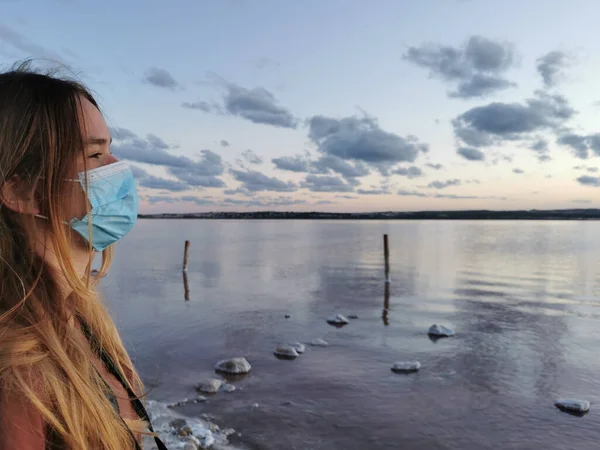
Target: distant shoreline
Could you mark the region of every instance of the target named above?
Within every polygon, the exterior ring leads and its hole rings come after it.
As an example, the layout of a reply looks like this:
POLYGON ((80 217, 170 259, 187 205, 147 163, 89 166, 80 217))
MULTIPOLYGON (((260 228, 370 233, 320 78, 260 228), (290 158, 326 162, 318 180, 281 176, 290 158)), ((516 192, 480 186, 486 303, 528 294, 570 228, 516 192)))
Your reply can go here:
POLYGON ((138 219, 202 219, 209 220, 213 219, 246 220, 564 220, 578 221, 585 220, 600 220, 600 209, 566 209, 562 210, 539 210, 505 211, 474 210, 466 211, 436 211, 402 212, 347 213, 294 212, 263 211, 259 212, 223 212, 189 213, 138 214, 138 219))

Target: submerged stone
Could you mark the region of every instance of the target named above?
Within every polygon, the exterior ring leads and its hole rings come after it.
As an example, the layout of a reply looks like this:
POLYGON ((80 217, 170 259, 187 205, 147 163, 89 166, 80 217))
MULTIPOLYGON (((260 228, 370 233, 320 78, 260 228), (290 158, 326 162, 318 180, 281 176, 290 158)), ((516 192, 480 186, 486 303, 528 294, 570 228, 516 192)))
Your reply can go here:
POLYGON ((301 343, 298 342, 290 344, 297 352, 297 353, 301 354, 305 352, 305 345, 301 343))
POLYGON ((222 391, 228 393, 234 392, 236 389, 237 388, 233 385, 229 384, 223 384, 220 389, 222 391))
POLYGON ((583 414, 587 413, 590 409, 590 402, 588 401, 571 398, 561 398, 556 401, 555 404, 556 407, 564 411, 574 413, 583 414))
POLYGON ((250 372, 251 366, 245 358, 240 357, 233 358, 219 361, 215 366, 215 371, 229 374, 246 374, 250 372))
POLYGON ((455 333, 454 330, 448 327, 441 325, 437 324, 433 324, 429 329, 428 333, 430 336, 439 337, 447 337, 454 336, 455 333))
POLYGON ((203 393, 213 394, 217 393, 223 384, 223 380, 213 379, 209 379, 201 382, 196 386, 197 390, 203 393))
POLYGON ((284 344, 280 344, 276 349, 274 353, 275 353, 275 355, 281 358, 290 359, 294 359, 298 357, 299 355, 297 351, 293 346, 284 344))
POLYGON ((324 340, 320 338, 319 338, 312 341, 311 341, 310 345, 312 346, 323 347, 327 347, 329 344, 324 340))
POLYGON ((334 325, 345 325, 349 323, 349 320, 344 316, 340 314, 334 316, 330 316, 327 320, 328 323, 334 325))
POLYGON ((354 314, 350 315, 348 315, 348 319, 355 320, 359 318, 358 315, 354 314))
POLYGON ((420 362, 416 361, 405 361, 401 362, 397 362, 393 364, 391 370, 396 373, 410 373, 417 372, 421 366, 420 362))

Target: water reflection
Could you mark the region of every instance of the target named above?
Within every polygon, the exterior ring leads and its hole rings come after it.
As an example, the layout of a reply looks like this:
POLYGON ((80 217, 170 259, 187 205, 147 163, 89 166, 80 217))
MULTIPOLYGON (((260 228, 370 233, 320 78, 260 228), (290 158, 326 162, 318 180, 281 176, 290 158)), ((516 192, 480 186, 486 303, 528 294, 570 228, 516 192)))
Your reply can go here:
POLYGON ((190 300, 190 296, 188 280, 187 271, 183 271, 183 277, 184 293, 184 297, 186 301, 189 301, 190 300))
POLYGON ((242 380, 238 396, 221 396, 203 408, 222 417, 224 423, 235 428, 235 417, 241 417, 243 435, 263 437, 268 428, 273 432, 257 449, 291 448, 285 428, 300 436, 319 436, 315 448, 339 449, 432 448, 490 449, 495 448, 592 448, 600 439, 600 417, 592 413, 578 422, 554 409, 554 397, 580 394, 593 402, 600 403, 600 361, 596 356, 600 341, 600 281, 599 274, 600 225, 596 223, 547 224, 451 222, 300 222, 141 221, 141 227, 119 247, 114 269, 100 284, 144 379, 160 373, 156 394, 169 397, 172 389, 179 389, 173 401, 190 395, 189 389, 200 377, 211 376, 216 360, 245 355, 254 367, 253 375, 242 380), (328 348, 311 348, 295 362, 281 362, 272 356, 277 343, 308 342, 319 337, 330 343, 328 348), (195 242, 183 295, 204 300, 181 302, 181 248, 172 236, 185 236, 195 242), (415 378, 395 377, 389 370, 390 364, 397 360, 420 360, 423 368, 415 378), (454 326, 457 336, 433 344, 425 337, 432 322, 454 326), (389 233, 392 286, 384 282, 381 236, 389 233), (325 318, 335 313, 360 316, 342 329, 328 327, 325 318), (245 403, 261 403, 260 413, 248 415, 245 403), (295 406, 282 413, 281 402, 293 399, 295 406))
POLYGON ((389 326, 388 312, 390 308, 390 283, 384 283, 384 301, 382 313, 382 318, 384 326, 389 326))

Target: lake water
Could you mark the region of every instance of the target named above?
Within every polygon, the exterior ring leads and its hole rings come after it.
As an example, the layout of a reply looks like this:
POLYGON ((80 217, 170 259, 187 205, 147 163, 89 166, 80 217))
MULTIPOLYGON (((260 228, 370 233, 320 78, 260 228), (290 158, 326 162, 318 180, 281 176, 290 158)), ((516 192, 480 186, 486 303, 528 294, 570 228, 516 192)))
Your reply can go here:
POLYGON ((181 408, 188 415, 211 414, 223 428, 232 427, 242 434, 241 441, 247 448, 275 450, 400 449, 597 449, 600 445, 600 318, 600 222, 410 222, 141 220, 132 234, 118 244, 114 267, 101 286, 109 307, 153 399, 171 403, 194 395, 195 382, 215 375, 212 368, 218 359, 244 355, 254 367, 250 376, 235 382, 238 391, 215 395, 206 403, 181 408), (306 342, 321 337, 331 344, 326 348, 307 347, 306 353, 293 361, 278 360, 272 353, 279 342, 306 342), (593 409, 583 418, 562 413, 552 405, 557 396, 589 399, 593 409), (382 234, 390 234, 391 284, 388 313, 384 314, 384 287, 382 234), (426 329, 434 322, 455 326, 456 337, 432 342, 426 329), (189 271, 190 300, 185 302, 181 268, 185 239, 191 240, 189 271), (419 360, 423 366, 418 374, 397 375, 389 369, 398 360, 419 360), (360 316, 339 330, 326 324, 326 318, 335 313, 360 316))

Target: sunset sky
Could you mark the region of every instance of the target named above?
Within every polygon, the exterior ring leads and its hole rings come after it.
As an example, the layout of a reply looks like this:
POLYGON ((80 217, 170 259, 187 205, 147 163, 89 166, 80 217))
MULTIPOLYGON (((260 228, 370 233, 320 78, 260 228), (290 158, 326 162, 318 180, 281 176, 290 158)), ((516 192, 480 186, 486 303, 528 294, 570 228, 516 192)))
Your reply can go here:
POLYGON ((141 212, 245 211, 250 210, 333 211, 395 211, 477 209, 540 209, 597 207, 600 193, 600 123, 600 3, 596 0, 507 0, 499 3, 481 0, 300 0, 198 0, 166 1, 0 0, 0 62, 6 67, 28 56, 67 64, 94 92, 113 131, 113 154, 134 166, 141 198, 141 212))

